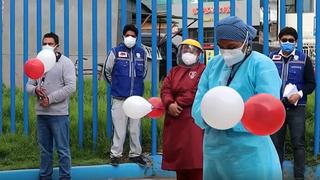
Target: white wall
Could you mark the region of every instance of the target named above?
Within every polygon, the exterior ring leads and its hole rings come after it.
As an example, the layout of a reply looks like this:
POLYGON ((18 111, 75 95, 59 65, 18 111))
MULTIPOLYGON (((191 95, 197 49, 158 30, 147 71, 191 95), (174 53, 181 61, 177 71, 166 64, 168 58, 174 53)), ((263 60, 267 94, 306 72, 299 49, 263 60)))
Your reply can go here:
MULTIPOLYGON (((15 4, 15 72, 16 86, 21 87, 23 86, 22 82, 23 64, 23 0, 16 0, 15 4)), ((10 1, 4 1, 3 24, 3 65, 2 74, 4 83, 9 86, 10 80, 10 5, 10 1)), ((84 62, 85 68, 91 68, 92 60, 92 1, 83 1, 83 27, 84 57, 88 58, 88 61, 84 62)), ((78 5, 77 0, 70 0, 69 16, 70 28, 69 40, 70 42, 70 57, 73 61, 77 59, 78 51, 78 5)), ((98 27, 98 62, 104 62, 106 55, 106 1, 98 1, 98 17, 97 21, 98 27)), ((28 36, 29 40, 29 50, 28 54, 29 58, 36 57, 36 51, 36 0, 29 0, 29 30, 28 36)), ((56 0, 55 9, 56 17, 56 32, 60 38, 60 49, 63 53, 64 45, 64 14, 64 0, 56 0)), ((42 0, 42 35, 50 31, 50 0, 42 0)), ((116 45, 116 38, 119 31, 117 30, 118 24, 118 1, 112 1, 112 46, 116 45)))
MULTIPOLYGON (((313 13, 303 13, 303 24, 302 28, 303 30, 303 36, 304 42, 309 41, 313 39, 314 39, 313 33, 314 29, 314 18, 315 14, 313 13)), ((297 14, 295 13, 293 14, 286 14, 286 26, 290 26, 296 29, 297 29, 297 14)))

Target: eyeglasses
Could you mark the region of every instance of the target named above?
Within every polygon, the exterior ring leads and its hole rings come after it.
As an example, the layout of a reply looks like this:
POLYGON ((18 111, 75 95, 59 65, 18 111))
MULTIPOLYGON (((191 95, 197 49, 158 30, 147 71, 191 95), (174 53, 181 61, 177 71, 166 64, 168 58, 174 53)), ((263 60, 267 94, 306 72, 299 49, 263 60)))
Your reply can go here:
POLYGON ((47 45, 52 46, 55 44, 53 43, 42 43, 43 46, 47 45))
POLYGON ((294 43, 295 41, 295 39, 290 38, 286 39, 288 38, 283 38, 282 37, 281 42, 285 43, 286 42, 294 43))

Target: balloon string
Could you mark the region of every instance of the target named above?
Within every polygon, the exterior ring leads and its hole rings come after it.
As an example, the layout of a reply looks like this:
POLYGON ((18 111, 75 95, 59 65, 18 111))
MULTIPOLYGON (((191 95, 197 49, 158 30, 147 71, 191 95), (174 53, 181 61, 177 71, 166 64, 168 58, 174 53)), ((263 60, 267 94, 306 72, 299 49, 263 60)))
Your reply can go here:
POLYGON ((153 107, 152 105, 152 109, 156 109, 163 110, 165 109, 162 107, 153 107))

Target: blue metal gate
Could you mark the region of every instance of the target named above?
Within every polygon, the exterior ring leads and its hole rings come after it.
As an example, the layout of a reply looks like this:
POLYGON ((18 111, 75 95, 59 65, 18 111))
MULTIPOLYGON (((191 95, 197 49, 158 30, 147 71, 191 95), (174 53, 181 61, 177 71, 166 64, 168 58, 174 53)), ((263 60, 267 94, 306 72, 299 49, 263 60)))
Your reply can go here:
MULTIPOLYGON (((84 113, 83 100, 84 94, 83 90, 84 86, 83 61, 84 44, 83 37, 84 37, 83 26, 84 13, 83 0, 77 0, 78 11, 77 18, 77 24, 69 21, 70 17, 69 11, 70 5, 70 0, 63 0, 64 14, 62 19, 56 19, 56 0, 50 0, 50 31, 56 32, 56 22, 63 20, 64 54, 70 56, 70 26, 77 26, 78 34, 77 55, 79 60, 78 65, 78 133, 79 139, 78 144, 83 147, 83 119, 84 113)), ((16 78, 15 73, 16 53, 16 44, 17 40, 23 41, 23 57, 22 61, 25 62, 28 58, 29 47, 28 44, 30 40, 28 37, 29 31, 29 0, 23 0, 23 39, 18 39, 14 33, 10 33, 10 97, 11 101, 10 114, 10 133, 16 133, 16 123, 15 114, 16 110, 15 101, 16 78)), ((152 0, 151 6, 152 14, 152 80, 152 96, 157 96, 159 83, 157 77, 157 23, 157 0, 152 0)), ((92 120, 92 135, 94 148, 96 146, 98 135, 98 120, 97 77, 98 73, 96 68, 93 68, 92 79, 92 85, 93 89, 92 98, 92 120)), ((97 21, 98 5, 98 0, 91 0, 92 26, 92 67, 97 67, 98 51, 98 25, 97 21)), ((112 42, 116 41, 112 37, 112 6, 113 0, 107 0, 105 9, 106 21, 106 29, 105 33, 106 39, 106 54, 111 50, 112 42)), ((35 52, 41 51, 41 39, 43 34, 42 30, 43 26, 42 21, 42 0, 36 0, 36 47, 35 52)), ((314 155, 317 156, 319 152, 319 125, 320 118, 318 109, 319 109, 320 98, 319 93, 320 87, 316 86, 316 93, 315 116, 315 130, 314 155)), ((315 29, 316 49, 316 64, 318 64, 320 59, 320 3, 318 0, 315 7, 316 17, 315 29)), ((303 7, 302 0, 298 0, 296 5, 297 19, 297 30, 299 34, 298 45, 298 49, 302 50, 303 45, 302 22, 303 7)), ((263 13, 263 53, 268 55, 269 51, 269 37, 268 33, 269 29, 269 18, 268 13, 263 13)), ((204 44, 203 9, 203 0, 198 0, 198 39, 201 44, 204 44)), ((29 110, 28 103, 28 96, 24 88, 23 101, 23 118, 24 126, 23 131, 27 136, 29 129, 29 123, 28 114, 29 110)), ((182 35, 183 39, 188 37, 187 21, 188 11, 188 0, 182 0, 182 35)), ((16 24, 16 0, 10 0, 10 3, 4 5, 10 6, 10 31, 15 33, 16 24)), ((279 0, 279 8, 280 28, 285 27, 286 23, 285 0, 279 0)), ((157 151, 157 124, 156 120, 152 120, 152 155, 155 155, 157 151)), ((0 69, 2 69, 3 61, 3 43, 8 43, 3 41, 3 13, 0 13, 0 27, 1 31, 0 40, 0 69)), ((142 19, 141 0, 136 0, 136 24, 140 33, 142 19)), ((121 0, 121 14, 120 19, 122 28, 127 22, 127 0, 121 0)), ((167 37, 171 38, 172 13, 173 11, 171 6, 167 6, 166 9, 168 15, 166 19, 167 25, 167 37)), ((166 68, 168 72, 172 65, 171 49, 172 45, 172 40, 168 38, 167 42, 167 64, 166 68)), ((247 7, 246 14, 248 24, 252 25, 252 0, 246 0, 247 7)), ((230 15, 236 15, 236 0, 230 0, 230 15)), ((111 117, 108 112, 106 132, 108 136, 111 137, 111 117)), ((106 94, 107 98, 107 111, 110 112, 110 87, 108 86, 106 94)), ((269 0, 263 0, 263 12, 269 12, 269 0)), ((219 11, 214 11, 213 17, 214 21, 213 26, 216 25, 219 19, 219 11)), ((0 109, 0 136, 3 131, 2 127, 3 115, 2 109, 0 109)), ((214 48, 215 54, 219 54, 216 38, 214 38, 214 48)), ((0 107, 2 107, 3 100, 2 91, 0 87, 0 107)), ((316 65, 316 77, 320 77, 320 68, 316 65)), ((214 7, 219 7, 219 0, 212 1, 214 7)), ((24 87, 28 79, 24 74, 23 79, 23 85, 24 87)), ((0 84, 3 84, 3 74, 0 72, 0 84)), ((167 4, 171 5, 173 0, 166 0, 167 4)), ((138 44, 141 44, 141 37, 139 35, 138 44)), ((3 3, 0 3, 0 9, 3 9, 3 3)), ((317 78, 317 84, 320 84, 319 78, 317 78)))

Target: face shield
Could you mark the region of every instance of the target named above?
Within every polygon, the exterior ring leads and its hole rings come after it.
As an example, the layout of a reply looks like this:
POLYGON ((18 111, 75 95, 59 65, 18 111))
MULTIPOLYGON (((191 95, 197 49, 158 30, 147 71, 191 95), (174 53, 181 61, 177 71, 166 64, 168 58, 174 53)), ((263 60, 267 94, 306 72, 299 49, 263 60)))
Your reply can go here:
POLYGON ((181 66, 187 67, 191 67, 198 63, 199 61, 199 57, 202 51, 202 50, 197 47, 196 47, 192 45, 184 44, 180 44, 178 48, 177 60, 177 64, 181 66))

